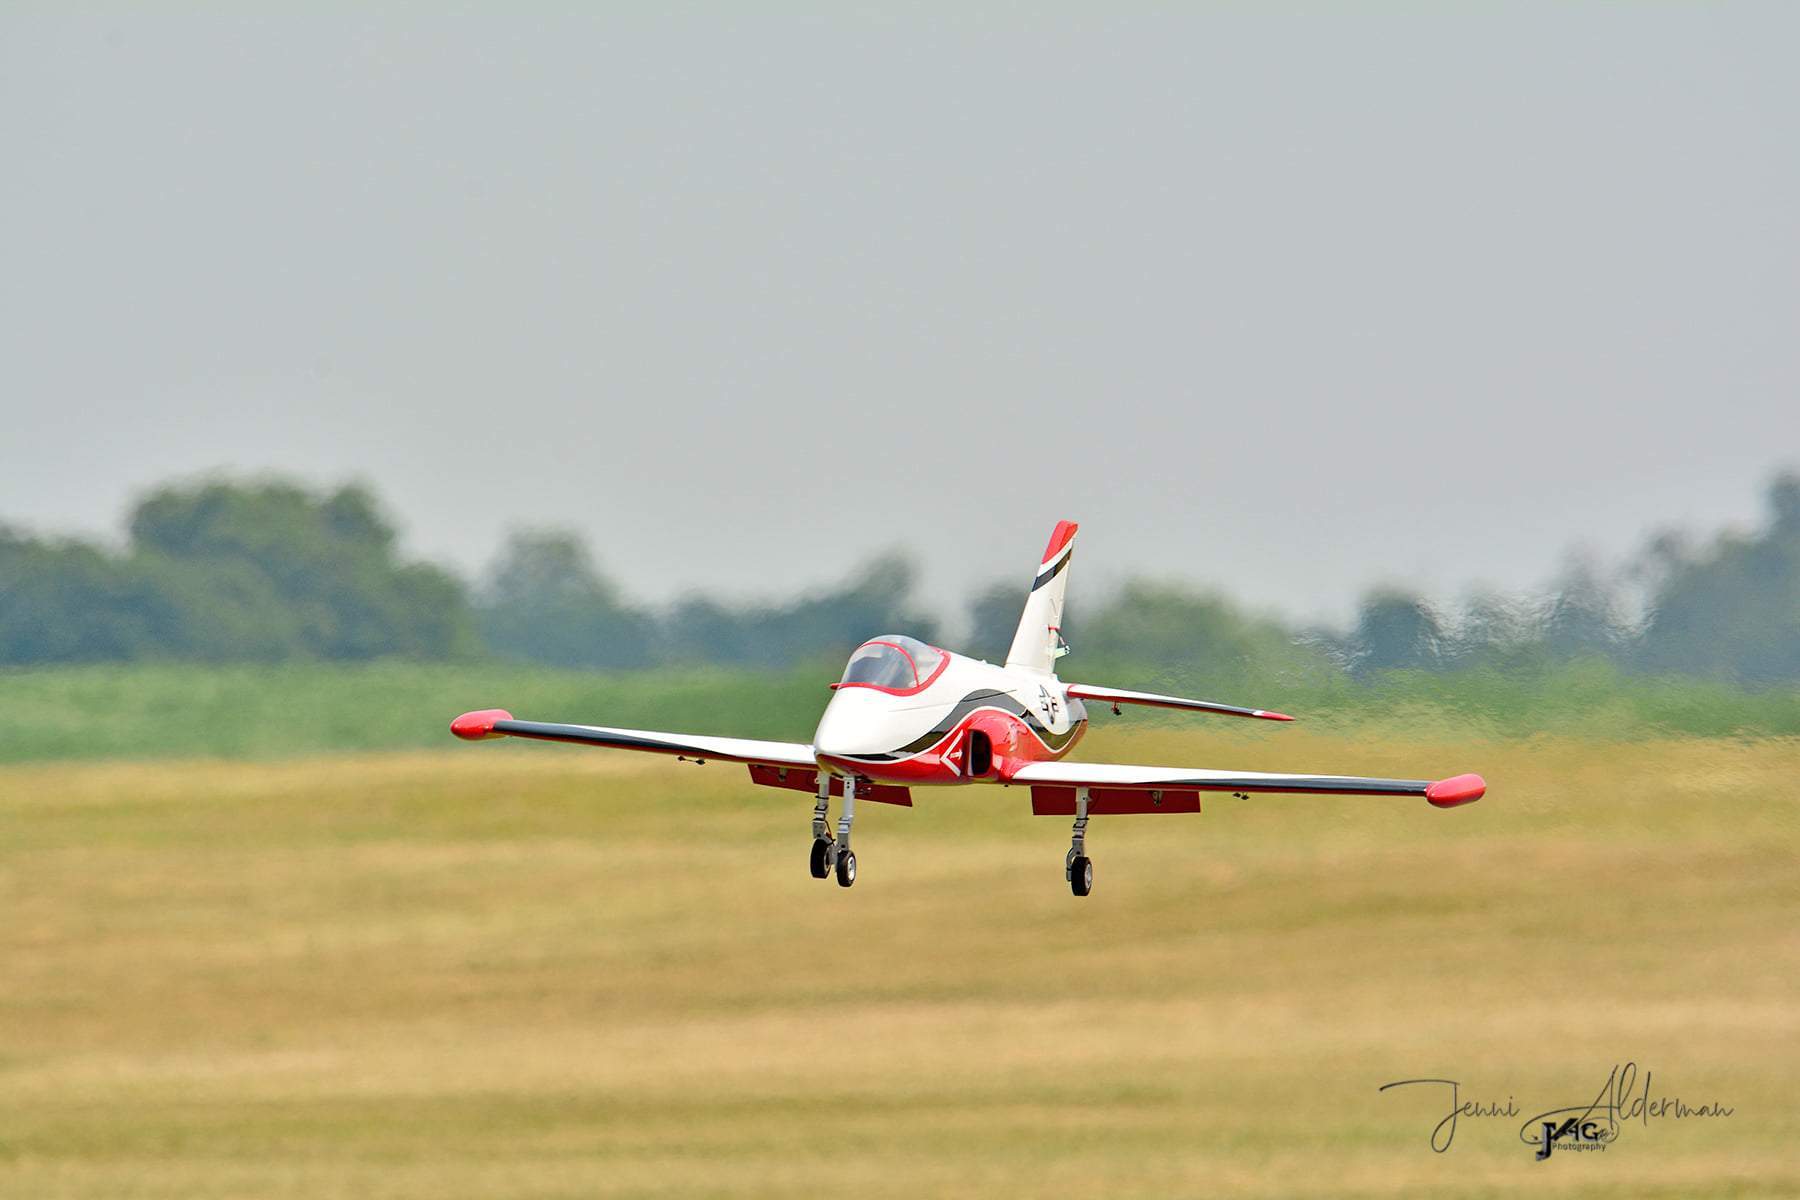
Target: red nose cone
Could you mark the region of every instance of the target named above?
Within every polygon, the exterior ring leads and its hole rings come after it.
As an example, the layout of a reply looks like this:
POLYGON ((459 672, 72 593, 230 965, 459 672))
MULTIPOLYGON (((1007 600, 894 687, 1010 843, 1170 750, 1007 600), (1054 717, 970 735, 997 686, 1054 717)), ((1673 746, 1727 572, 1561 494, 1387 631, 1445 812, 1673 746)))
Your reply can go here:
POLYGON ((1440 808, 1451 808, 1481 799, 1485 792, 1485 780, 1478 774, 1465 774, 1432 783, 1426 788, 1426 797, 1429 803, 1440 808))
POLYGON ((480 740, 506 735, 495 733, 494 726, 497 721, 512 720, 512 713, 502 709, 490 709, 465 713, 452 721, 450 730, 456 737, 466 740, 480 740))

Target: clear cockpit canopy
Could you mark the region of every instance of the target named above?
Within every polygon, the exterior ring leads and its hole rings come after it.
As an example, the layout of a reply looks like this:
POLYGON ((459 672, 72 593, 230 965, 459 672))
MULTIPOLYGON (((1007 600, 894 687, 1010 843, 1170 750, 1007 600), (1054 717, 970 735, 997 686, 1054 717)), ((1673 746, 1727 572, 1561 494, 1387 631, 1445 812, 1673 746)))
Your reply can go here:
POLYGON ((864 643, 850 657, 839 686, 865 686, 891 691, 906 691, 920 687, 932 678, 946 658, 944 652, 906 635, 884 635, 864 643))

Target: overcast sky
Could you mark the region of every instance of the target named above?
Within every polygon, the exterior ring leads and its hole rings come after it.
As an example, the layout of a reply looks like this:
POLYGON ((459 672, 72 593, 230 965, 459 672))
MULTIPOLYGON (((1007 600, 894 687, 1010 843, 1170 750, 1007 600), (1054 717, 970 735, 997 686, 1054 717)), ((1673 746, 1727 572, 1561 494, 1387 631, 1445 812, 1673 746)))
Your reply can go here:
POLYGON ((418 552, 474 569, 516 523, 569 525, 588 534, 607 568, 648 599, 698 587, 765 596, 841 577, 857 559, 898 544, 917 551, 931 598, 946 604, 995 577, 1026 581, 1057 518, 1083 523, 1074 595, 1135 572, 1190 578, 1294 615, 1342 617, 1367 586, 1394 579, 1449 597, 1476 581, 1517 588, 1545 582, 1573 543, 1621 556, 1655 526, 1753 523, 1770 473, 1800 454, 1800 5, 1395 6, 1276 15, 1257 5, 849 10, 728 5, 665 12, 407 8, 276 17, 213 5, 118 11, 8 5, 0 14, 0 519, 38 530, 114 535, 131 496, 171 476, 223 468, 375 482, 418 552))

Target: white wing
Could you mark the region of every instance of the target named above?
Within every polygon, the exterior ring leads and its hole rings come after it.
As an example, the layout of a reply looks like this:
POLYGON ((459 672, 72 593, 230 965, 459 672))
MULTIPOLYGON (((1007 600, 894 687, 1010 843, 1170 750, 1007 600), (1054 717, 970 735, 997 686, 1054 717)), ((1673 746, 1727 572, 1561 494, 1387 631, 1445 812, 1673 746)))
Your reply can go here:
POLYGON ((466 713, 451 722, 451 732, 467 741, 509 736, 625 749, 695 758, 786 767, 817 768, 812 746, 808 744, 518 720, 505 710, 494 709, 466 713))
POLYGON ((1285 774, 1144 766, 1058 762, 1042 762, 1025 765, 1013 773, 1009 782, 1039 787, 1196 793, 1203 791, 1250 793, 1307 793, 1363 795, 1422 796, 1436 807, 1452 807, 1479 799, 1485 792, 1485 783, 1479 775, 1462 775, 1436 781, 1305 774, 1285 774))

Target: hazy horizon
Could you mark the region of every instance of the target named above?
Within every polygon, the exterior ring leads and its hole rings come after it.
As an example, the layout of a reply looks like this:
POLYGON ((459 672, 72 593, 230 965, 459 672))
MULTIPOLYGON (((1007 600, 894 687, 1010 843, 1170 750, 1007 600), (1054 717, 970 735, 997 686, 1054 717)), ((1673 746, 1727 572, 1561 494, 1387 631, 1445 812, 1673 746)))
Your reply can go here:
POLYGON ((415 553, 475 573, 513 525, 575 528, 629 592, 658 603, 689 589, 764 597, 842 578, 858 560, 902 546, 923 566, 925 600, 948 611, 991 581, 1025 578, 1056 519, 1083 523, 1075 597, 1135 575, 1186 579, 1295 618, 1343 621, 1368 587, 1399 581, 1437 598, 1544 585, 1573 549, 1616 562, 1657 529, 1756 525, 1769 478, 1800 460, 1800 77, 1789 64, 1800 12, 1788 7, 1576 8, 1549 5, 1440 12, 1112 11, 1027 19, 1009 8, 906 15, 692 9, 679 13, 142 13, 88 8, 0 14, 0 266, 0 521, 44 532, 115 536, 131 497, 169 478, 220 469, 375 485, 415 553))

